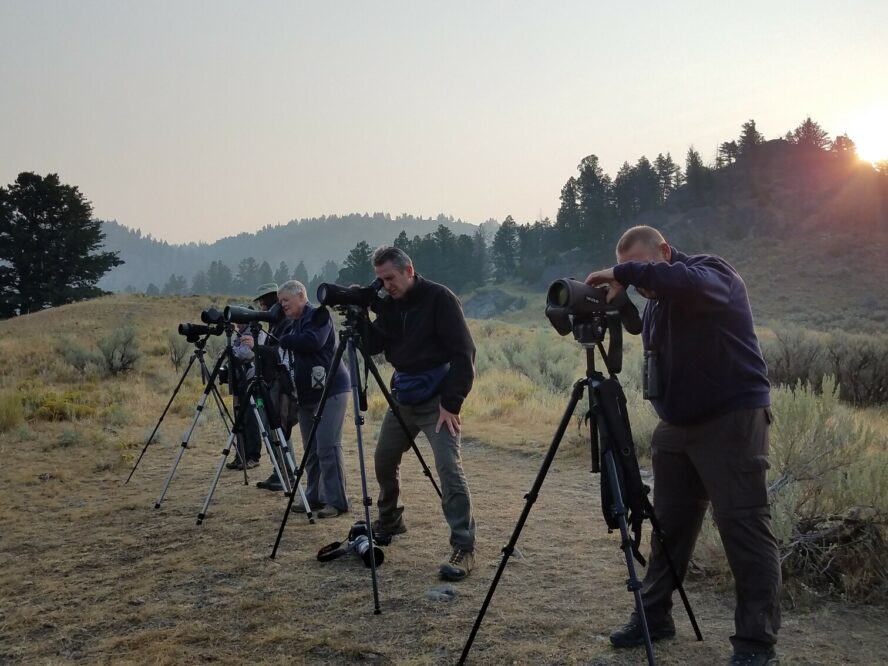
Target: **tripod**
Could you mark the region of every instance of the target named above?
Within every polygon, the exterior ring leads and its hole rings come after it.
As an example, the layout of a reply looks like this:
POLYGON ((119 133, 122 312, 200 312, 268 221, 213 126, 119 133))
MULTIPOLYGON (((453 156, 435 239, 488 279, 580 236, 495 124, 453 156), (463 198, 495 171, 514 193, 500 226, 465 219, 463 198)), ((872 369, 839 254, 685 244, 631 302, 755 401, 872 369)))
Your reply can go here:
MULTIPOLYGON (((237 362, 233 352, 232 339, 234 325, 227 321, 224 325, 224 330, 226 337, 226 346, 216 361, 212 370, 208 375, 205 387, 196 407, 191 423, 184 436, 177 454, 167 475, 161 492, 155 504, 155 509, 159 508, 167 492, 184 452, 188 447, 189 443, 210 394, 214 394, 214 399, 220 401, 216 380, 222 369, 223 365, 228 364, 228 375, 229 387, 236 400, 238 395, 237 374, 237 362)), ((240 434, 238 425, 243 422, 243 415, 246 410, 242 408, 236 411, 236 417, 231 428, 226 427, 229 432, 226 449, 233 441, 237 441, 238 453, 242 462, 246 461, 245 451, 242 450, 238 435, 240 434)), ((248 485, 246 469, 246 464, 243 464, 244 484, 248 485)), ((184 374, 180 384, 184 379, 184 374)))
POLYGON ((574 328, 574 334, 586 349, 587 366, 586 375, 574 384, 570 400, 530 491, 525 497, 526 503, 508 543, 502 550, 503 556, 458 662, 464 664, 509 559, 513 553, 521 532, 538 495, 565 432, 584 393, 588 393, 593 473, 601 472, 600 461, 604 464, 605 474, 602 478, 602 506, 609 531, 619 528, 628 573, 627 588, 634 596, 636 611, 642 627, 648 664, 655 665, 650 635, 641 595, 642 585, 636 574, 633 556, 644 564, 638 549, 644 517, 650 519, 653 534, 661 544, 674 580, 698 641, 703 638, 679 577, 664 543, 664 537, 647 496, 648 489, 641 482, 630 429, 625 410, 625 396, 613 372, 600 338, 589 340, 585 338, 594 328, 580 324, 574 328), (595 369, 595 347, 600 352, 609 375, 607 379, 595 369), (635 541, 629 536, 630 521, 635 535, 635 541))
MULTIPOLYGON (((188 363, 157 422, 149 436, 141 452, 125 482, 126 485, 131 479, 157 433, 185 380, 196 362, 200 365, 202 381, 207 382, 210 372, 205 362, 206 346, 210 333, 203 337, 192 340, 195 346, 188 363)), ((211 391, 215 403, 227 432, 231 432, 230 424, 233 420, 222 398, 216 385, 212 382, 211 391)), ((246 474, 244 483, 247 483, 246 474)))
POLYGON ((204 519, 230 451, 231 445, 243 426, 248 414, 252 414, 258 426, 261 438, 285 494, 290 495, 290 505, 295 495, 294 488, 298 490, 306 510, 307 519, 311 525, 315 523, 313 514, 299 480, 300 474, 290 450, 287 438, 283 430, 279 412, 271 396, 271 391, 263 376, 263 363, 260 357, 261 347, 259 333, 261 329, 257 323, 253 323, 251 327, 252 335, 257 345, 255 353, 254 376, 248 380, 246 391, 248 405, 238 415, 228 440, 223 447, 218 465, 203 506, 197 517, 197 524, 201 525, 204 519), (291 476, 296 479, 291 483, 291 476))
MULTIPOLYGON (((362 390, 359 380, 358 351, 363 356, 365 370, 372 374, 397 420, 411 442, 411 446, 423 469, 423 473, 430 481, 439 497, 441 492, 429 468, 416 445, 415 441, 401 415, 398 407, 387 388, 370 354, 364 349, 363 344, 369 324, 366 309, 356 306, 344 306, 345 322, 339 334, 339 342, 327 373, 327 379, 318 405, 313 416, 313 423, 295 481, 298 483, 315 442, 315 435, 323 414, 331 386, 344 353, 348 350, 348 359, 359 462, 363 497, 364 517, 368 531, 372 588, 375 614, 380 614, 376 559, 374 553, 375 542, 370 515, 371 498, 368 493, 363 448, 362 426, 365 422, 362 412, 367 410, 366 384, 362 390)), ((282 519, 270 558, 275 559, 294 499, 292 494, 282 519)))

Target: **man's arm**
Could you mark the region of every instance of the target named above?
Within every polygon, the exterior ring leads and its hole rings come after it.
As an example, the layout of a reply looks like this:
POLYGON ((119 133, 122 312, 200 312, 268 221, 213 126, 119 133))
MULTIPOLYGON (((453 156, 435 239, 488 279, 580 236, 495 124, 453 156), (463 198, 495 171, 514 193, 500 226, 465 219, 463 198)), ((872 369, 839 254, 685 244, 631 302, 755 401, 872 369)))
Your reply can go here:
POLYGON ((716 262, 705 262, 690 266, 681 262, 626 262, 613 267, 613 277, 624 287, 631 285, 656 292, 659 295, 676 298, 688 297, 703 298, 715 304, 725 304, 729 302, 732 284, 735 276, 726 266, 716 262))
POLYGON ((458 415, 465 400, 472 388, 474 377, 475 346, 470 333, 460 304, 456 296, 450 290, 439 295, 438 310, 436 317, 437 334, 450 358, 450 370, 442 382, 441 397, 441 407, 451 414, 458 415))

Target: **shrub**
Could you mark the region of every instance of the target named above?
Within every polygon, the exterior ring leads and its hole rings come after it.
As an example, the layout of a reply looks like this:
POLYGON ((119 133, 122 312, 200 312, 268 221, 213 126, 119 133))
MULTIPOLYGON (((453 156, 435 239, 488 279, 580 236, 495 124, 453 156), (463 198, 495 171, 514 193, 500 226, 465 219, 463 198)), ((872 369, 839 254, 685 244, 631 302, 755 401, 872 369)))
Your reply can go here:
POLYGON ((136 329, 128 325, 116 329, 108 335, 100 339, 96 344, 102 356, 105 371, 112 376, 128 372, 134 368, 141 355, 136 329))
POLYGON ((97 351, 88 349, 71 338, 63 338, 56 346, 55 350, 57 355, 66 363, 70 366, 82 377, 86 377, 93 368, 99 368, 102 364, 102 357, 97 351))
POLYGON ((177 372, 179 372, 185 359, 189 356, 191 345, 184 337, 176 333, 170 332, 168 335, 168 348, 170 360, 177 372))
POLYGON ((0 396, 0 432, 6 432, 19 425, 24 420, 24 412, 21 398, 18 394, 3 392, 0 396))
POLYGON ((809 383, 816 391, 820 391, 825 376, 830 375, 836 377, 839 387, 839 397, 843 400, 859 406, 882 404, 888 402, 888 335, 851 334, 844 331, 834 331, 826 335, 794 327, 781 326, 775 327, 773 340, 763 340, 762 350, 768 365, 770 379, 776 386, 794 386, 799 383, 809 383))

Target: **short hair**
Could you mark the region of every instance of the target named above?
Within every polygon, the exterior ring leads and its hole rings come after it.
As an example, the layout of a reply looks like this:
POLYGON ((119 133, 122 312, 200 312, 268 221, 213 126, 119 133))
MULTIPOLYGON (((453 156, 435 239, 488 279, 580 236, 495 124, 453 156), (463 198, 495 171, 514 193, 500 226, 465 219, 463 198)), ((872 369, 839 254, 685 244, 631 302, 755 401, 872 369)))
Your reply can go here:
POLYGON ((653 249, 655 249, 666 242, 661 232, 654 228, 646 225, 638 225, 631 228, 624 232, 617 244, 616 249, 616 255, 618 259, 637 243, 641 242, 653 249))
POLYGON ((279 286, 278 291, 278 296, 282 293, 290 294, 292 295, 307 294, 306 288, 300 281, 294 280, 288 280, 279 286))
POLYGON ((412 267, 413 263, 410 257, 402 249, 392 246, 380 246, 373 252, 373 264, 376 268, 390 261, 396 269, 402 272, 406 270, 408 266, 412 267))

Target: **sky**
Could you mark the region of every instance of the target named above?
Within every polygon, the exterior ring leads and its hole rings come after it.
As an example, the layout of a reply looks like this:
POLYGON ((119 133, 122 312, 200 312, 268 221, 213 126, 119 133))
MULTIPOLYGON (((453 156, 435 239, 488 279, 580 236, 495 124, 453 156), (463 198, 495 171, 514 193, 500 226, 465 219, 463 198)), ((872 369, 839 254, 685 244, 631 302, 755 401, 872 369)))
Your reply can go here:
POLYGON ((610 175, 624 162, 669 151, 681 164, 690 143, 711 161, 720 142, 737 137, 741 124, 752 117, 767 138, 779 137, 810 115, 832 134, 876 131, 873 125, 888 125, 888 2, 630 2, 345 2, 181 2, 1 0, 0 5, 0 184, 10 184, 20 171, 57 172, 64 182, 80 186, 100 219, 112 219, 170 242, 207 241, 303 217, 377 211, 435 216, 442 213, 476 223, 510 214, 521 223, 556 214, 560 189, 584 156, 595 153, 610 175))

